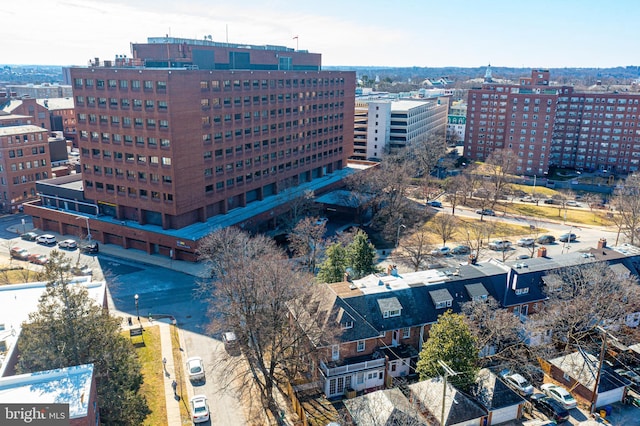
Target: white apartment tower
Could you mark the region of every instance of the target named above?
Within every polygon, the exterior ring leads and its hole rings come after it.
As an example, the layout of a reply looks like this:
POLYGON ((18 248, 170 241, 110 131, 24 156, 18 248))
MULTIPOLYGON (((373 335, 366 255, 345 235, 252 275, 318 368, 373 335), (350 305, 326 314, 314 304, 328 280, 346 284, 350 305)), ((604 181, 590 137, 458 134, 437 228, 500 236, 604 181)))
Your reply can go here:
POLYGON ((437 132, 444 134, 446 130, 449 100, 447 96, 427 100, 409 99, 396 100, 382 99, 356 99, 354 135, 354 153, 352 158, 358 160, 380 160, 384 153, 400 149, 429 134, 437 132))

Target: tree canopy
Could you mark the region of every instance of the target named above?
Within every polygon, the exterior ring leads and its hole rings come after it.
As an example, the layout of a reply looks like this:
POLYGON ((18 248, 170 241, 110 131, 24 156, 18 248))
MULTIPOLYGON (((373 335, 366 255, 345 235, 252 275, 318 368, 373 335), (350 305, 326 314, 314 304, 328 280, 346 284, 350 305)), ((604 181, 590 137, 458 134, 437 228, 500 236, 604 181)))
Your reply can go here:
POLYGON ((17 369, 19 373, 34 372, 92 363, 94 368, 101 420, 104 424, 133 425, 141 424, 149 412, 145 398, 138 393, 143 380, 136 354, 130 342, 120 334, 120 320, 111 316, 89 296, 87 291, 81 284, 71 284, 68 275, 67 261, 64 255, 54 250, 46 267, 47 287, 40 300, 37 311, 29 315, 28 321, 23 324, 18 346, 20 354, 17 369))
POLYGON ((458 374, 448 377, 452 384, 463 391, 467 391, 475 381, 479 362, 478 350, 476 348, 476 339, 470 330, 463 315, 448 311, 439 316, 437 322, 431 326, 428 338, 420 354, 416 370, 422 380, 442 376, 443 370, 438 361, 443 362, 458 374))
POLYGON ((209 302, 209 311, 213 320, 211 326, 211 332, 234 331, 238 339, 238 344, 247 361, 239 364, 234 357, 219 359, 220 363, 228 363, 230 369, 234 372, 223 385, 235 387, 241 392, 257 390, 262 404, 276 419, 280 415, 275 394, 276 387, 283 388, 295 379, 300 370, 306 368, 310 360, 319 355, 313 346, 330 340, 331 327, 324 327, 320 303, 311 303, 322 295, 312 276, 297 269, 275 245, 272 240, 260 235, 254 237, 236 228, 224 228, 209 235, 201 246, 203 257, 209 264, 211 278, 200 283, 200 294, 209 302))

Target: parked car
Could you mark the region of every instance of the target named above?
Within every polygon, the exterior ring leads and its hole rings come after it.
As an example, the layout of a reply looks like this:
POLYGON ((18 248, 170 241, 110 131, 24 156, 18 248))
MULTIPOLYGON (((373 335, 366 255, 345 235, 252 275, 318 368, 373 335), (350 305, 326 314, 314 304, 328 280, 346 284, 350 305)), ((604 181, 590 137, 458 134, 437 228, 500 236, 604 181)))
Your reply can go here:
POLYGON ((558 205, 562 203, 558 200, 552 199, 547 199, 543 201, 545 202, 543 203, 547 204, 558 205))
POLYGON ((442 208, 442 203, 439 201, 434 200, 427 203, 427 205, 428 205, 435 208, 442 208))
POLYGON ((478 214, 486 216, 495 216, 495 212, 493 210, 489 209, 479 209, 474 212, 477 214, 478 214))
POLYGON ((523 238, 519 239, 516 243, 517 245, 523 247, 527 247, 531 246, 535 244, 535 240, 536 239, 527 237, 528 238, 523 238))
POLYGON ((572 201, 570 200, 565 203, 567 206, 576 207, 581 207, 581 205, 575 201, 572 201))
POLYGON ((14 247, 10 249, 10 254, 11 258, 14 258, 20 260, 28 260, 28 258, 30 254, 28 250, 23 248, 18 247, 14 247))
POLYGON ((20 236, 22 240, 31 241, 35 241, 38 236, 38 234, 34 232, 26 232, 20 236))
POLYGON ((35 241, 39 244, 49 245, 53 245, 57 243, 56 237, 50 234, 45 234, 37 236, 35 241))
POLYGON ((94 253, 98 253, 99 251, 99 243, 96 241, 89 241, 91 242, 86 242, 81 245, 81 251, 84 253, 92 254, 94 253))
POLYGON ((555 237, 551 235, 542 235, 537 238, 536 241, 539 244, 550 244, 555 242, 555 237))
POLYGON ((77 265, 70 268, 70 272, 74 275, 79 276, 83 276, 92 275, 92 269, 89 267, 85 265, 77 265))
POLYGON ((461 245, 454 247, 451 251, 452 254, 468 254, 471 250, 469 246, 464 245, 461 245))
POLYGON ((61 249, 75 250, 78 246, 76 241, 72 239, 68 239, 61 241, 58 243, 58 247, 61 249))
POLYGON ((225 348, 229 355, 235 356, 241 354, 241 352, 236 334, 231 331, 229 332, 224 332, 222 335, 222 340, 224 344, 225 348))
POLYGON ((561 403, 541 393, 536 393, 529 398, 534 407, 546 416, 558 423, 564 422, 569 419, 569 411, 563 407, 561 403))
POLYGON ((227 346, 233 346, 237 345, 237 337, 235 333, 233 332, 224 332, 222 336, 223 343, 227 346))
POLYGON ((563 234, 557 239, 561 242, 572 242, 576 240, 577 239, 577 235, 573 233, 566 233, 564 234, 563 234))
POLYGON ((489 249, 493 250, 500 251, 508 250, 512 245, 511 241, 505 240, 494 240, 488 244, 489 249))
POLYGON ((446 246, 444 246, 432 250, 431 253, 431 255, 438 256, 445 256, 449 254, 450 254, 450 248, 446 246))
POLYGON ((207 399, 205 395, 195 395, 190 399, 192 418, 193 423, 201 423, 209 421, 210 415, 207 399))
POLYGON ((201 357, 189 357, 186 363, 187 367, 188 376, 191 381, 203 381, 205 378, 205 372, 203 362, 201 357))
POLYGON ((541 386, 541 389, 546 395, 560 403, 565 409, 571 409, 576 407, 577 403, 574 397, 565 389, 552 383, 548 383, 541 386))
POLYGON ((523 202, 527 202, 534 203, 538 202, 538 199, 534 198, 530 196, 527 196, 519 199, 521 200, 519 201, 523 202))
POLYGON ((517 373, 506 372, 502 377, 507 385, 508 385, 522 395, 527 396, 533 394, 534 389, 532 385, 521 375, 517 373))
POLYGON ((46 255, 42 254, 32 254, 28 256, 28 261, 32 263, 40 265, 44 265, 48 263, 48 258, 46 255))

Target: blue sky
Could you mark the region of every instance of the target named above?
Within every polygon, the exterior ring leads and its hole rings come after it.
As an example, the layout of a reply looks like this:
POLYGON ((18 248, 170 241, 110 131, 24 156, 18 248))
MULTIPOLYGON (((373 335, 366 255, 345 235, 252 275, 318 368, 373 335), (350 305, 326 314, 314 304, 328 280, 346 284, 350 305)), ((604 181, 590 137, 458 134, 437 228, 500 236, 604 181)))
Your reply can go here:
POLYGON ((299 48, 322 54, 324 65, 441 67, 446 66, 477 67, 486 65, 536 68, 628 66, 640 63, 636 56, 640 39, 640 2, 636 0, 542 0, 532 1, 510 0, 367 0, 239 0, 5 0, 2 9, 3 21, 0 27, 0 63, 13 64, 86 65, 90 58, 112 59, 117 54, 130 54, 130 42, 145 42, 148 36, 170 36, 201 39, 206 35, 212 35, 214 41, 254 44, 282 45, 296 48, 296 34, 299 48))

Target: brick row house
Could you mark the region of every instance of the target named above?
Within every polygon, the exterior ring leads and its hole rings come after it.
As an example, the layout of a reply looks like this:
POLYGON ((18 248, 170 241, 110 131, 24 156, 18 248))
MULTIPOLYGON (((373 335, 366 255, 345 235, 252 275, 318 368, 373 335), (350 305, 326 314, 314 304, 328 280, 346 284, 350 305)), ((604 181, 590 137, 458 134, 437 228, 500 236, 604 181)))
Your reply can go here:
MULTIPOLYGON (((636 275, 640 275, 640 256, 610 249, 603 246, 585 253, 572 253, 556 258, 541 257, 513 262, 490 261, 473 265, 462 265, 454 271, 430 270, 400 274, 395 272, 375 274, 350 282, 326 284, 323 304, 331 324, 339 328, 338 338, 333 344, 318 348, 321 354, 316 376, 326 396, 330 398, 343 396, 348 391, 370 391, 392 386, 393 380, 415 374, 415 366, 424 342, 428 339, 430 326, 437 321, 439 315, 449 310, 460 313, 465 302, 494 298, 502 308, 514 312, 514 321, 527 321, 528 316, 540 309, 547 298, 544 290, 549 273, 559 269, 595 262, 607 261, 612 268, 621 268, 636 275)), ((522 336, 533 344, 545 336, 522 336)), ((493 348, 485 348, 483 352, 490 354, 493 348)))

